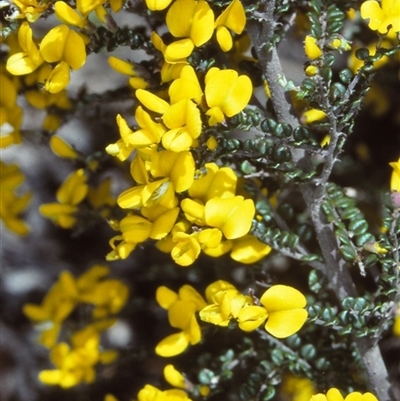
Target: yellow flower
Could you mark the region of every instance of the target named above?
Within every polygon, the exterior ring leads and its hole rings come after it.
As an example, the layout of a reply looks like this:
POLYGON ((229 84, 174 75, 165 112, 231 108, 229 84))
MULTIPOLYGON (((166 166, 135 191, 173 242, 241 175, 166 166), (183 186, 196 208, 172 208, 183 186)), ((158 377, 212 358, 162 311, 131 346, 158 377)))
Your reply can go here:
POLYGON ((22 116, 23 116, 21 107, 17 105, 17 89, 16 85, 5 72, 0 72, 0 131, 1 129, 0 144, 1 148, 7 147, 13 144, 21 143, 21 136, 19 129, 22 123, 22 116))
POLYGON ((133 132, 129 127, 125 119, 119 114, 116 118, 121 138, 116 143, 108 145, 106 148, 107 153, 108 153, 122 161, 126 160, 134 150, 150 146, 154 144, 158 144, 160 141, 162 136, 167 130, 163 124, 154 122, 146 111, 140 106, 136 109, 135 118, 140 128, 133 132))
POLYGON ((49 93, 57 93, 66 87, 69 82, 69 69, 77 70, 83 66, 86 60, 86 51, 84 41, 80 35, 74 31, 69 29, 66 25, 60 25, 50 30, 43 39, 40 45, 40 52, 44 60, 50 63, 59 62, 46 79, 44 87, 49 93))
POLYGON ((58 190, 56 194, 57 199, 60 203, 65 204, 76 205, 80 203, 84 199, 87 194, 88 190, 88 186, 86 182, 86 177, 84 169, 80 169, 73 172, 67 177, 62 185, 58 190))
POLYGON ((0 219, 8 229, 18 235, 24 236, 29 233, 29 229, 27 225, 20 217, 20 216, 26 208, 31 200, 32 194, 30 193, 26 193, 22 195, 19 195, 15 192, 25 178, 17 165, 8 165, 0 161, 0 219))
POLYGON ((349 394, 344 399, 343 397, 338 389, 332 388, 327 391, 326 395, 320 393, 312 396, 310 401, 379 401, 372 393, 368 392, 363 394, 358 392, 353 392, 349 394))
POLYGON ((100 333, 91 326, 89 326, 73 334, 71 340, 72 344, 72 348, 65 342, 58 344, 51 349, 50 358, 57 369, 41 371, 38 378, 45 384, 50 385, 58 385, 64 388, 69 388, 77 385, 81 383, 92 383, 95 379, 96 375, 95 366, 99 363, 110 363, 116 358, 117 354, 112 351, 100 352, 100 333))
POLYGON ((102 319, 117 314, 123 307, 125 305, 129 295, 129 290, 127 286, 119 280, 115 279, 107 279, 106 277, 109 273, 109 268, 101 265, 93 265, 90 269, 83 274, 76 280, 78 291, 78 301, 82 303, 86 303, 94 305, 92 312, 93 319, 102 319))
POLYGON ((76 206, 83 201, 87 194, 89 189, 86 180, 85 169, 79 169, 69 175, 57 191, 56 196, 59 203, 54 203, 42 204, 39 209, 40 213, 44 216, 52 220, 56 224, 63 228, 70 228, 76 223, 76 219, 74 215, 78 209, 76 206))
POLYGON ((168 336, 158 343, 155 350, 158 355, 165 357, 174 356, 183 352, 187 348, 189 344, 194 345, 200 342, 201 338, 201 331, 196 318, 195 313, 199 311, 206 306, 206 303, 199 293, 194 288, 189 285, 184 285, 179 290, 178 294, 164 286, 158 288, 156 294, 156 298, 159 305, 168 311, 168 318, 171 326, 181 330, 177 333, 168 336))
MULTIPOLYGON (((169 130, 162 135, 162 143, 165 149, 175 152, 182 152, 188 149, 195 144, 195 140, 201 133, 202 128, 200 112, 195 103, 187 98, 184 94, 179 101, 170 105, 164 100, 148 91, 140 89, 136 91, 136 95, 141 102, 150 110, 162 114, 162 121, 169 130)), ((197 96, 198 92, 196 89, 194 91, 186 92, 193 96, 197 96)))
POLYGON ((40 17, 44 11, 46 11, 50 3, 34 0, 13 0, 13 4, 17 6, 21 14, 16 17, 19 18, 25 18, 28 22, 32 23, 36 21, 40 17))
POLYGON ((206 1, 202 0, 176 0, 169 9, 167 13, 166 20, 167 26, 172 35, 177 38, 184 38, 172 43, 165 48, 164 56, 166 61, 170 63, 178 62, 188 57, 192 52, 195 47, 199 47, 205 44, 212 36, 214 29, 214 15, 212 10, 206 1))
POLYGON ((277 338, 286 338, 297 332, 302 327, 306 320, 308 315, 307 311, 303 308, 306 306, 306 299, 302 293, 291 287, 283 285, 274 285, 266 291, 260 299, 261 304, 265 307, 268 312, 268 319, 264 329, 277 338))
POLYGON ((177 153, 166 150, 153 153, 151 157, 151 162, 150 173, 156 180, 147 184, 131 188, 119 195, 118 200, 119 206, 125 209, 135 209, 144 206, 149 207, 158 204, 167 208, 174 208, 178 202, 174 193, 180 193, 187 190, 193 183, 195 167, 193 157, 190 152, 183 152, 177 153))
POLYGON ((379 33, 384 34, 388 32, 389 25, 391 26, 391 30, 395 32, 400 32, 400 0, 382 0, 380 3, 374 0, 370 0, 363 3, 360 8, 361 14, 362 19, 369 19, 368 27, 372 30, 377 30, 379 33))
POLYGON ((323 111, 318 109, 313 108, 306 111, 302 114, 302 121, 303 119, 304 123, 309 124, 315 122, 321 121, 321 120, 325 119, 326 115, 327 114, 323 111))
POLYGON ((299 377, 289 373, 285 373, 283 377, 281 391, 284 400, 291 401, 310 401, 310 399, 316 392, 315 386, 308 378, 304 377, 299 377))
POLYGON ((78 291, 75 278, 68 271, 63 271, 60 275, 59 279, 51 288, 44 298, 40 306, 38 305, 28 303, 23 306, 23 311, 26 316, 37 323, 41 323, 45 322, 49 327, 42 331, 39 341, 40 343, 49 348, 53 347, 57 340, 60 328, 60 324, 69 316, 77 304, 78 298, 78 291))
POLYGON ((305 51, 306 55, 310 60, 314 60, 322 56, 322 50, 318 47, 317 42, 316 44, 317 40, 314 36, 307 35, 305 39, 305 51))
POLYGON ((44 61, 44 59, 36 44, 34 42, 32 38, 32 30, 26 21, 21 24, 18 33, 18 40, 19 44, 23 51, 12 55, 8 58, 7 62, 6 67, 9 72, 14 75, 25 75, 30 73, 37 69, 44 61))
POLYGON ((393 191, 400 192, 400 157, 397 162, 392 162, 388 164, 393 168, 393 170, 391 175, 390 186, 391 191, 393 191))
POLYGON ((233 0, 230 4, 222 13, 215 22, 216 34, 217 40, 221 48, 225 52, 231 50, 233 45, 232 37, 228 29, 228 28, 237 34, 241 34, 245 26, 246 22, 246 18, 245 11, 242 4, 241 4, 240 0, 233 0))
POLYGON ((166 365, 163 372, 165 380, 171 385, 174 387, 185 389, 186 385, 186 382, 184 376, 177 370, 175 368, 172 364, 167 364, 169 365, 166 365))
POLYGON ((189 196, 193 199, 197 199, 204 203, 213 198, 226 198, 233 197, 235 194, 237 182, 237 177, 234 171, 229 167, 225 167, 219 168, 216 163, 206 163, 204 167, 200 170, 196 171, 194 181, 189 190, 189 196))
POLYGON ((170 97, 171 105, 185 99, 186 100, 194 100, 198 104, 200 104, 202 99, 203 93, 195 71, 193 67, 189 65, 185 65, 181 70, 179 78, 174 79, 172 83, 169 88, 168 93, 170 97))
POLYGON ((252 84, 250 79, 244 75, 239 76, 235 70, 221 70, 213 66, 207 73, 205 79, 206 86, 205 91, 206 100, 209 110, 205 113, 210 117, 208 122, 210 126, 223 122, 225 115, 231 117, 237 114, 245 108, 249 102, 252 94, 252 84))
POLYGON ((170 129, 162 136, 162 143, 165 149, 175 152, 182 152, 187 150, 195 144, 195 139, 198 138, 202 130, 200 111, 195 104, 190 100, 184 99, 174 104, 165 112, 162 118, 163 122, 170 129))
POLYGON ((248 296, 243 295, 231 284, 223 280, 219 280, 209 285, 206 290, 206 298, 210 305, 208 305, 200 311, 200 317, 202 321, 225 327, 227 326, 232 318, 238 318, 239 314, 243 307, 247 306, 252 304, 252 299, 248 296))

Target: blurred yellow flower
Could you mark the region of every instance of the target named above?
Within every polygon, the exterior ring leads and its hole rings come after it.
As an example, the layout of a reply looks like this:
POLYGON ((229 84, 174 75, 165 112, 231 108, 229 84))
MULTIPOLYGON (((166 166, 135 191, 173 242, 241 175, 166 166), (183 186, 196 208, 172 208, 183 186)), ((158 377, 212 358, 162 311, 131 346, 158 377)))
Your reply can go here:
POLYGON ((362 19, 369 19, 368 25, 371 30, 377 30, 379 33, 384 34, 388 32, 389 25, 391 28, 389 29, 395 32, 400 32, 400 0, 382 0, 378 2, 374 0, 370 0, 363 3, 360 9, 362 19))
POLYGON ((390 186, 391 191, 393 191, 400 192, 400 157, 397 162, 392 162, 388 164, 393 168, 393 170, 391 175, 390 186))
POLYGON ((180 330, 179 332, 168 336, 158 343, 155 350, 158 355, 165 357, 175 356, 185 351, 189 344, 194 345, 200 342, 201 338, 201 331, 197 321, 195 313, 199 311, 206 306, 206 303, 200 294, 194 288, 189 285, 185 285, 180 288, 178 294, 164 286, 158 288, 156 294, 156 299, 159 305, 168 311, 168 318, 171 326, 180 330))

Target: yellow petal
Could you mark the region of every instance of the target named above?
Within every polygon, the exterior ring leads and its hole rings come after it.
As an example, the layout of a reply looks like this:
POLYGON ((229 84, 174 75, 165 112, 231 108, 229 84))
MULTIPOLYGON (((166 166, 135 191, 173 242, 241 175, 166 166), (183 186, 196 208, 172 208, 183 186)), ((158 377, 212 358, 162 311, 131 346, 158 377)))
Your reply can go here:
POLYGON ((305 39, 305 46, 304 44, 306 56, 310 59, 314 60, 322 56, 322 51, 318 46, 316 43, 317 41, 315 37, 308 35, 307 35, 305 39))
POLYGON ((201 248, 199 244, 195 239, 188 236, 187 238, 176 243, 174 247, 171 252, 171 257, 178 265, 183 266, 188 266, 194 263, 194 262, 198 257, 201 251, 201 248))
POLYGON ((143 204, 142 200, 142 196, 143 186, 140 186, 136 187, 130 188, 123 192, 118 196, 117 202, 120 207, 124 209, 135 209, 141 207, 143 204))
POLYGON ((69 175, 57 192, 56 195, 59 202, 65 204, 76 205, 80 203, 84 199, 87 194, 88 190, 88 186, 86 182, 86 177, 84 169, 79 169, 69 175))
POLYGON ((189 285, 183 285, 179 290, 179 297, 183 300, 187 302, 191 302, 195 304, 196 310, 200 310, 206 306, 206 303, 202 296, 200 295, 196 289, 189 285))
POLYGON ((44 89, 52 94, 60 92, 68 86, 70 79, 70 69, 69 65, 65 62, 61 61, 52 71, 45 82, 44 89))
POLYGON ((326 395, 327 401, 343 401, 343 397, 339 390, 335 388, 332 388, 328 390, 326 395))
POLYGON ((25 75, 35 71, 38 66, 43 62, 43 59, 36 61, 31 58, 29 54, 20 52, 22 53, 17 53, 9 57, 6 64, 6 69, 13 75, 25 75))
POLYGON ((260 306, 254 305, 244 306, 239 312, 238 315, 238 321, 240 329, 247 332, 252 331, 258 328, 264 322, 268 315, 268 314, 265 308, 260 306))
POLYGON ((172 386, 175 387, 184 389, 186 387, 185 383, 185 379, 183 375, 177 370, 175 368, 172 364, 167 364, 169 365, 166 365, 163 372, 165 380, 172 386))
POLYGON ((167 12, 166 21, 169 30, 173 36, 178 37, 190 37, 190 29, 194 12, 196 7, 196 1, 192 0, 176 0, 167 12))
POLYGON ((274 285, 264 292, 264 293, 260 299, 260 301, 267 309, 269 313, 276 311, 288 310, 292 309, 303 308, 306 306, 306 298, 301 292, 294 288, 289 286, 283 285, 274 285))
POLYGON ((158 343, 155 349, 156 354, 163 357, 169 357, 179 355, 185 351, 189 344, 188 340, 184 332, 182 330, 181 332, 174 334, 168 336, 158 343))
POLYGON ((86 20, 79 15, 76 11, 63 1, 58 1, 54 3, 54 10, 57 17, 63 23, 83 28, 86 24, 86 20))
POLYGON ((377 1, 365 1, 361 6, 360 11, 362 19, 369 19, 368 25, 371 30, 379 30, 381 33, 387 32, 387 27, 382 29, 384 31, 382 32, 380 28, 383 20, 385 19, 384 13, 377 1))
POLYGON ((225 199, 213 198, 208 201, 205 206, 205 217, 207 225, 220 229, 227 239, 233 239, 241 237, 245 235, 249 232, 255 212, 254 202, 250 199, 245 200, 240 196, 235 196, 237 197, 225 199))
POLYGON ((178 294, 175 292, 164 286, 159 286, 156 292, 156 299, 158 303, 161 307, 165 309, 169 309, 173 303, 177 301, 178 299, 178 294))
POLYGON ((77 152, 68 144, 62 139, 60 137, 56 136, 52 136, 50 140, 50 146, 53 152, 58 156, 63 158, 72 159, 76 159, 78 156, 77 152))
POLYGON ((66 25, 59 25, 48 32, 42 40, 40 46, 40 51, 45 61, 52 63, 63 60, 64 47, 66 39, 70 30, 66 25))
POLYGON ((153 223, 152 230, 151 228, 150 238, 157 240, 161 239, 168 235, 172 229, 175 223, 179 213, 180 209, 178 207, 168 210, 167 210, 158 217, 153 223))
POLYGON ((85 64, 86 58, 86 53, 85 44, 81 36, 73 30, 69 30, 68 34, 65 41, 64 46, 63 60, 74 70, 81 68, 85 64))
POLYGON ((242 33, 246 23, 246 18, 245 11, 242 4, 240 0, 233 0, 230 4, 217 19, 215 23, 216 26, 223 25, 227 27, 233 31, 237 34, 242 33))
POLYGON ((214 30, 214 14, 207 2, 203 0, 199 0, 196 5, 193 17, 191 21, 190 33, 190 37, 193 41, 196 47, 201 46, 210 40, 213 34, 214 30))
POLYGON ((152 93, 146 90, 142 89, 138 89, 135 93, 139 101, 147 108, 152 111, 156 112, 160 114, 164 114, 168 109, 169 108, 169 104, 165 101, 152 93))
POLYGON ((143 217, 139 216, 132 215, 126 217, 121 220, 119 228, 125 241, 135 243, 145 242, 144 241, 149 238, 152 227, 152 223, 143 217))
POLYGON ((260 260, 271 252, 271 247, 266 244, 259 241, 255 236, 251 235, 246 236, 241 238, 236 239, 233 243, 233 247, 232 251, 230 255, 232 259, 241 263, 247 264, 251 264, 256 262, 260 260))
POLYGON ((269 333, 278 338, 285 338, 290 336, 299 331, 305 322, 307 318, 308 314, 305 309, 292 309, 290 310, 284 310, 276 312, 269 312, 269 316, 265 328, 269 333))
POLYGON ((118 58, 114 56, 109 56, 108 61, 109 65, 116 71, 122 74, 129 75, 131 76, 134 75, 134 68, 133 64, 118 58))
POLYGON ((216 37, 219 44, 222 50, 222 51, 226 52, 232 49, 233 43, 232 37, 230 33, 226 27, 224 26, 218 26, 216 29, 216 37))
POLYGON ((190 56, 194 48, 194 43, 191 38, 186 38, 174 42, 167 46, 164 53, 165 60, 170 63, 180 62, 181 60, 185 59, 190 56))

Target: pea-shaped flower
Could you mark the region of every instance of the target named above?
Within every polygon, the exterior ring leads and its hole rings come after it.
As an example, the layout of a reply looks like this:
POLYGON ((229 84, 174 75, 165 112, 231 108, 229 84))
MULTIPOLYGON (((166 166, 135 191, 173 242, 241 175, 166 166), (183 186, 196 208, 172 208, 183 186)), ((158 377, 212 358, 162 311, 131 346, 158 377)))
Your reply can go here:
POLYGON ((395 32, 400 32, 400 0, 382 0, 380 3, 374 0, 370 0, 363 3, 360 8, 362 19, 369 19, 368 27, 372 30, 376 30, 382 34, 387 33, 390 25, 392 30, 395 32))
POLYGON ((314 36, 307 35, 305 39, 305 46, 304 44, 306 56, 311 60, 314 60, 322 56, 322 51, 317 44, 317 40, 314 36))
POLYGON ((252 331, 258 327, 267 319, 265 326, 265 330, 275 337, 280 338, 285 338, 290 336, 300 330, 306 320, 308 313, 304 308, 306 305, 306 299, 302 293, 292 287, 284 285, 274 285, 266 291, 260 299, 262 306, 252 305, 243 308, 240 312, 238 316, 239 327, 245 331, 252 331))
POLYGON ((18 33, 18 40, 19 44, 23 51, 14 54, 9 57, 7 61, 6 67, 9 72, 14 75, 23 75, 28 74, 32 72, 38 68, 43 62, 43 57, 33 39, 33 35, 32 30, 26 21, 21 24, 18 33))
POLYGON ((201 331, 196 318, 195 313, 199 311, 206 306, 206 303, 199 293, 194 288, 189 285, 184 285, 179 290, 178 294, 163 285, 157 289, 156 298, 159 305, 163 308, 168 310, 168 315, 170 326, 181 330, 179 332, 168 336, 161 341, 156 347, 156 353, 161 356, 166 357, 178 355, 183 352, 187 348, 189 344, 197 344, 201 339, 201 331))
POLYGON ((70 69, 76 70, 82 67, 86 60, 86 53, 84 41, 80 35, 65 25, 60 25, 50 30, 43 39, 40 45, 40 51, 45 61, 49 63, 58 63, 45 82, 45 89, 51 93, 56 93, 62 90, 68 85, 70 77, 69 73, 70 69))
POLYGON ((176 0, 167 12, 166 22, 169 30, 174 37, 182 39, 172 43, 166 47, 164 55, 166 61, 172 63, 177 62, 190 56, 194 48, 204 45, 212 36, 214 29, 214 14, 207 2, 203 0, 196 1, 194 0, 176 0))
POLYGON ((206 75, 205 80, 206 85, 205 92, 206 101, 209 109, 206 113, 210 118, 208 122, 210 126, 223 122, 226 116, 231 117, 242 111, 248 105, 252 92, 252 84, 250 78, 244 75, 239 76, 237 72, 233 70, 224 70, 214 67, 209 70, 206 75))
POLYGON ((229 31, 230 30, 237 34, 241 34, 245 26, 246 22, 246 18, 245 11, 242 4, 239 0, 233 0, 230 4, 222 13, 217 19, 215 23, 216 31, 216 37, 219 44, 221 48, 224 52, 231 50, 233 45, 232 37, 229 31))

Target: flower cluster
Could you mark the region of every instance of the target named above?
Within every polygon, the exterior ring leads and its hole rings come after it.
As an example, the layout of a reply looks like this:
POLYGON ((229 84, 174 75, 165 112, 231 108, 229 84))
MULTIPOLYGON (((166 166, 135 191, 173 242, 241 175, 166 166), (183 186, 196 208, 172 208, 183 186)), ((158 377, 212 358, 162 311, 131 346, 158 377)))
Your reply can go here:
MULTIPOLYGON (((110 188, 111 183, 110 179, 106 179, 97 187, 90 187, 87 182, 91 172, 95 171, 98 163, 94 160, 87 162, 87 168, 81 168, 72 172, 64 181, 58 189, 56 193, 57 202, 42 204, 39 210, 43 216, 50 219, 57 225, 63 228, 70 228, 76 225, 78 221, 77 216, 78 212, 84 210, 83 201, 86 200, 92 210, 96 210, 104 219, 108 216, 110 209, 116 202, 115 198, 111 195, 110 188), (78 206, 82 206, 81 210, 78 206)), ((84 157, 82 155, 58 136, 52 136, 50 140, 50 145, 52 150, 57 156, 67 159, 76 159, 84 157)))
MULTIPOLYGON (((158 249, 170 253, 175 262, 182 266, 191 265, 202 252, 210 256, 217 257, 230 252, 233 259, 250 264, 270 253, 270 248, 249 234, 255 213, 254 201, 236 193, 237 177, 230 167, 220 167, 214 163, 207 163, 196 170, 196 162, 192 150, 205 144, 212 151, 214 137, 203 138, 202 134, 207 127, 205 121, 211 126, 224 123, 226 118, 235 116, 245 108, 251 98, 252 86, 250 79, 245 75, 240 75, 234 70, 212 67, 206 73, 202 82, 193 67, 185 61, 195 47, 202 46, 211 39, 215 26, 217 30, 217 39, 223 49, 229 50, 232 46, 232 39, 229 29, 237 34, 243 30, 245 21, 243 6, 236 0, 214 21, 213 11, 205 1, 184 1, 176 0, 168 10, 165 23, 173 36, 180 39, 166 46, 154 31, 152 37, 155 47, 163 53, 166 68, 161 73, 162 80, 168 83, 168 97, 163 94, 157 95, 145 89, 142 80, 130 84, 135 87, 142 86, 134 92, 140 103, 135 112, 135 119, 139 127, 132 130, 121 114, 116 117, 121 139, 107 147, 106 151, 123 162, 132 156, 130 172, 136 185, 120 194, 117 201, 120 207, 129 211, 127 216, 112 225, 122 231, 109 242, 113 249, 107 256, 107 260, 126 259, 138 244, 148 239, 156 240, 158 249)), ((112 57, 109 62, 116 69, 126 73, 135 70, 121 60, 112 57)), ((169 6, 168 2, 147 2, 150 9, 157 10, 169 6)))
POLYGON ((286 338, 299 331, 307 319, 308 313, 304 308, 306 304, 306 299, 299 291, 291 287, 283 285, 275 285, 268 289, 256 303, 252 296, 242 294, 230 283, 222 280, 218 280, 207 287, 206 292, 207 303, 193 287, 186 285, 180 288, 178 294, 164 286, 157 288, 156 299, 160 306, 167 310, 170 325, 181 330, 179 333, 173 334, 162 340, 156 347, 156 353, 161 356, 166 357, 177 355, 185 351, 189 344, 194 345, 201 341, 201 330, 195 314, 199 312, 200 319, 205 322, 225 327, 235 318, 240 329, 247 332, 255 330, 266 321, 265 330, 277 338, 286 338))
POLYGON ((102 351, 100 344, 100 336, 102 332, 112 326, 116 322, 115 315, 124 307, 129 294, 128 287, 119 280, 107 278, 109 274, 109 268, 101 265, 94 265, 77 279, 67 271, 62 272, 58 280, 48 292, 40 305, 30 304, 25 304, 23 310, 25 315, 36 323, 41 333, 38 342, 50 349, 50 358, 56 368, 40 372, 39 379, 44 383, 50 385, 58 385, 64 388, 75 386, 82 382, 89 383, 93 382, 96 376, 95 368, 98 363, 106 364, 112 362, 117 356, 116 351, 102 351), (82 305, 92 305, 92 311, 88 324, 76 331, 69 331, 69 341, 58 342, 61 331, 67 324, 67 320, 75 309, 82 305))
POLYGON ((0 219, 9 230, 19 235, 26 235, 29 231, 27 224, 22 220, 20 216, 24 211, 30 202, 32 195, 29 191, 21 195, 18 192, 18 188, 23 182, 25 178, 17 165, 10 165, 0 161, 0 219))

